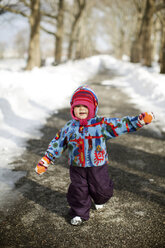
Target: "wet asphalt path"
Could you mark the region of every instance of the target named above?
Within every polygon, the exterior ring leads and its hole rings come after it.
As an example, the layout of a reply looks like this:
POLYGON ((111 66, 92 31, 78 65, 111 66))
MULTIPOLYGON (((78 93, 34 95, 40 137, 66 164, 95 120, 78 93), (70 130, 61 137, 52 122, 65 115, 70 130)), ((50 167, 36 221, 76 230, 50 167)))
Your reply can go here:
MULTIPOLYGON (((17 248, 21 247, 34 248, 62 248, 75 247, 82 248, 86 247, 91 248, 165 248, 165 219, 164 213, 165 201, 164 194, 165 182, 164 178, 165 166, 165 135, 158 133, 151 128, 147 127, 133 134, 127 134, 107 142, 110 164, 109 169, 109 173, 114 183, 114 195, 102 211, 96 211, 93 206, 90 213, 90 220, 86 222, 80 227, 74 227, 69 224, 68 205, 66 199, 66 194, 68 186, 70 182, 69 178, 68 161, 67 152, 65 152, 61 158, 56 161, 55 165, 50 166, 48 172, 39 177, 34 171, 35 164, 43 155, 50 141, 56 133, 70 118, 69 109, 62 109, 47 120, 47 124, 42 129, 43 137, 39 140, 29 140, 27 144, 27 149, 25 153, 14 162, 17 166, 17 171, 27 171, 27 176, 17 181, 14 192, 18 193, 14 203, 9 202, 7 206, 1 209, 0 226, 0 248, 17 248)), ((99 83, 103 80, 110 79, 115 75, 110 71, 106 71, 101 73, 94 78, 90 80, 91 86, 95 91, 99 99, 99 115, 113 117, 121 117, 127 115, 138 115, 140 112, 135 105, 130 104, 129 97, 117 88, 108 86, 104 86, 99 83)))

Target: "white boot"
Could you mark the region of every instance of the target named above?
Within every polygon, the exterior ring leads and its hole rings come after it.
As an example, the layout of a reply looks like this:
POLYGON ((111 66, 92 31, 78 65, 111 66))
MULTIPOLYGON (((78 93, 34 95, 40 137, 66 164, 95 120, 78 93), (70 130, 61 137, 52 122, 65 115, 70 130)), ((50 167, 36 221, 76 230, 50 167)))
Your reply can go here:
POLYGON ((104 206, 104 204, 95 204, 96 211, 97 210, 102 209, 104 206))
POLYGON ((77 226, 82 224, 82 220, 81 217, 77 216, 71 219, 71 224, 77 226))

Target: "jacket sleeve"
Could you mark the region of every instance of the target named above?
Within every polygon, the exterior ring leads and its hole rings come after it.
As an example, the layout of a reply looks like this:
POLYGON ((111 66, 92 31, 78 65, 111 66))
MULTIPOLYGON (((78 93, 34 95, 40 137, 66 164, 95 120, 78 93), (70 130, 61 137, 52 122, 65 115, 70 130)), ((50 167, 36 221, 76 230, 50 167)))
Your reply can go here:
POLYGON ((104 134, 107 140, 108 139, 114 138, 122 134, 137 131, 141 126, 138 120, 138 116, 134 117, 126 116, 127 117, 119 118, 104 118, 104 134))
POLYGON ((55 160, 55 158, 59 158, 62 154, 67 148, 68 141, 67 136, 67 132, 68 130, 66 129, 69 129, 64 127, 63 129, 59 130, 55 137, 52 140, 49 145, 47 150, 45 154, 51 161, 55 160))

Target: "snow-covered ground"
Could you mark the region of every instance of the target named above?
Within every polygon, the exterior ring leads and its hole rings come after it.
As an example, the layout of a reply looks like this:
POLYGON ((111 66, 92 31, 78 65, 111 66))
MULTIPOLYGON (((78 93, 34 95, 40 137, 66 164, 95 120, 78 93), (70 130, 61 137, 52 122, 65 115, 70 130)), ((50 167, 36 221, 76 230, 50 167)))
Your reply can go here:
POLYGON ((64 107, 69 106, 69 100, 72 93, 79 85, 86 84, 88 80, 102 68, 105 67, 115 71, 119 76, 111 80, 103 81, 102 84, 107 85, 115 85, 128 93, 133 103, 137 105, 143 111, 153 111, 156 117, 155 128, 159 128, 165 132, 165 75, 159 75, 159 68, 155 66, 150 70, 137 64, 131 64, 125 60, 121 61, 107 55, 100 55, 85 59, 80 61, 68 62, 59 66, 54 67, 50 65, 52 61, 47 61, 47 65, 41 69, 36 68, 31 71, 22 71, 26 61, 16 60, 1 60, 0 63, 0 155, 0 199, 4 198, 9 191, 13 188, 14 183, 24 174, 10 171, 14 168, 12 161, 23 152, 26 147, 26 141, 30 138, 40 138, 41 134, 38 130, 45 122, 48 116, 59 109, 64 107))

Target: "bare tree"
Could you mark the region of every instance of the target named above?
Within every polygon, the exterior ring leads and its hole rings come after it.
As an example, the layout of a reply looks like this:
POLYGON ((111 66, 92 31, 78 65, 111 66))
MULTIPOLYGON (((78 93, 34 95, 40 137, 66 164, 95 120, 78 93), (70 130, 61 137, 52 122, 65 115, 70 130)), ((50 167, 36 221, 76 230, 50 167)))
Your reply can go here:
POLYGON ((55 56, 55 60, 56 64, 59 64, 61 62, 62 56, 62 46, 63 42, 64 28, 64 0, 59 0, 58 7, 57 25, 56 40, 55 56))
POLYGON ((139 1, 134 0, 134 2, 137 8, 139 15, 139 21, 137 21, 136 29, 137 31, 135 37, 135 38, 132 44, 131 55, 131 62, 142 62, 142 64, 150 67, 152 65, 153 57, 153 43, 152 38, 154 29, 153 28, 153 23, 154 19, 153 18, 155 14, 165 7, 161 0, 160 1, 152 0, 147 0, 139 5, 139 1), (145 6, 143 5, 145 2, 145 6), (143 17, 140 16, 144 15, 143 16, 143 17))
POLYGON ((79 59, 94 55, 94 54, 99 53, 99 50, 97 50, 99 45, 100 40, 103 39, 102 33, 104 33, 104 29, 101 21, 103 14, 102 10, 100 8, 99 1, 94 0, 90 0, 92 1, 86 3, 85 10, 84 10, 82 15, 78 26, 74 44, 75 50, 73 54, 73 55, 75 59, 79 59))
POLYGON ((160 73, 161 73, 165 74, 165 21, 164 24, 162 26, 162 38, 161 49, 161 53, 160 68, 160 73))
POLYGON ((78 31, 79 24, 82 16, 85 9, 86 4, 86 0, 76 0, 74 1, 74 5, 73 9, 75 13, 73 13, 74 19, 72 23, 71 28, 69 40, 68 53, 68 59, 72 59, 73 49, 74 44, 76 40, 76 35, 78 31))
POLYGON ((36 66, 39 67, 41 66, 41 62, 40 43, 40 0, 32 0, 30 1, 31 5, 30 4, 31 13, 29 17, 30 27, 30 28, 31 31, 30 36, 29 48, 27 66, 26 69, 29 70, 30 70, 36 66))
POLYGON ((15 38, 14 41, 14 47, 15 47, 19 58, 23 58, 28 51, 28 43, 27 34, 26 36, 27 30, 25 29, 23 29, 21 30, 17 33, 15 38))
POLYGON ((96 52, 95 45, 97 43, 98 33, 100 41, 106 32, 107 36, 108 34, 110 46, 114 48, 110 49, 116 57, 121 58, 125 54, 131 57, 131 62, 143 62, 144 65, 151 66, 153 58, 153 52, 157 51, 152 47, 160 41, 155 39, 158 32, 156 26, 157 16, 160 16, 159 25, 161 25, 161 40, 160 53, 161 71, 164 71, 164 67, 163 63, 164 59, 164 25, 164 16, 165 0, 101 0, 103 1, 97 0, 74 0, 70 1, 62 0, 4 0, 0 2, 0 14, 3 14, 7 11, 21 15, 28 19, 30 24, 30 36, 27 69, 31 69, 35 66, 41 66, 40 41, 40 31, 41 29, 54 37, 55 51, 54 50, 55 63, 58 64, 61 62, 66 48, 67 50, 68 59, 83 58, 87 56, 92 55, 96 52))
MULTIPOLYGON (((163 9, 160 11, 161 12, 157 14, 160 21, 161 32, 160 47, 160 73, 161 73, 165 74, 165 9, 163 9)), ((165 0, 162 1, 165 3, 165 0)))
POLYGON ((26 69, 29 70, 36 66, 39 67, 41 64, 40 45, 40 41, 39 37, 40 33, 40 0, 33 0, 27 1, 29 0, 24 0, 14 1, 10 0, 8 1, 1 1, 0 6, 1 11, 6 12, 11 12, 22 16, 28 19, 30 26, 30 37, 29 44, 28 59, 26 69))
POLYGON ((142 23, 142 19, 145 7, 146 1, 140 0, 134 0, 134 4, 137 12, 135 16, 136 16, 136 22, 134 30, 135 30, 133 36, 131 47, 130 56, 130 61, 134 63, 137 63, 141 61, 142 50, 141 41, 140 31, 142 23))
POLYGON ((143 65, 150 67, 152 63, 152 44, 151 39, 153 23, 153 14, 155 9, 155 5, 156 1, 154 0, 147 0, 146 3, 144 14, 142 22, 141 31, 140 33, 142 45, 142 61, 143 65))
POLYGON ((43 7, 47 4, 48 9, 45 11, 44 7, 41 11, 43 23, 41 26, 41 29, 47 33, 53 36, 54 36, 55 42, 55 49, 54 56, 55 60, 54 64, 58 64, 61 63, 62 59, 63 42, 64 34, 64 15, 65 9, 64 0, 48 0, 43 3, 43 7))
POLYGON ((123 54, 130 55, 130 48, 133 37, 136 20, 136 9, 134 5, 131 0, 123 0, 121 4, 121 0, 104 0, 100 2, 100 9, 102 6, 102 9, 104 13, 104 21, 102 25, 103 25, 105 30, 106 30, 110 37, 111 45, 113 48, 113 53, 116 57, 121 58, 122 58, 123 54))

